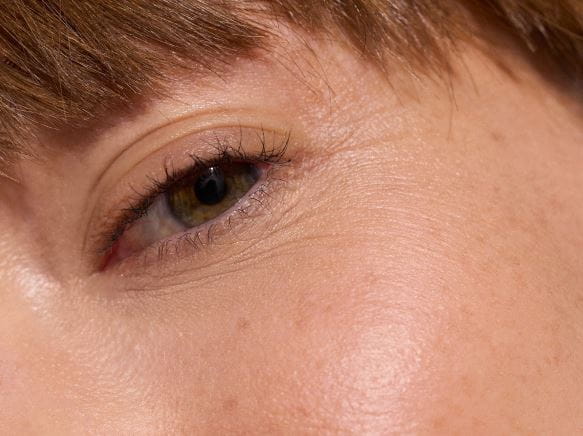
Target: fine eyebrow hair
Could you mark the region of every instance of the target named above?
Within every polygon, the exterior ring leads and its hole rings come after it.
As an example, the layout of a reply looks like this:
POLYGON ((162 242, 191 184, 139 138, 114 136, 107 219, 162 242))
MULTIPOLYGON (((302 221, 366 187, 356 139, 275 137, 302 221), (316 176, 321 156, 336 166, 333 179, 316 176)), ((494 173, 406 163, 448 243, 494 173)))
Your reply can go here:
POLYGON ((230 61, 238 56, 249 55, 257 48, 269 48, 279 21, 308 32, 332 34, 343 37, 360 53, 383 69, 389 60, 414 73, 441 73, 448 70, 448 56, 457 39, 477 37, 477 29, 469 30, 469 16, 478 17, 475 22, 493 24, 520 40, 540 59, 550 58, 556 66, 578 77, 583 69, 583 3, 577 0, 384 0, 126 0, 2 0, 0 11, 0 162, 10 162, 20 153, 31 153, 27 143, 36 143, 41 130, 83 129, 103 116, 132 105, 145 92, 162 88, 169 78, 168 71, 175 68, 215 70, 228 67, 230 61))

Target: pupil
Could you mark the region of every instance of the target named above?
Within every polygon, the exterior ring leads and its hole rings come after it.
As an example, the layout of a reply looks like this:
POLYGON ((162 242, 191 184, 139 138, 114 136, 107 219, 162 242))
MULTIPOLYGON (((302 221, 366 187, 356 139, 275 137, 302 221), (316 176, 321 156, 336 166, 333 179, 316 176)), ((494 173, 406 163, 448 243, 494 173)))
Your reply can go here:
POLYGON ((227 193, 227 187, 225 181, 224 175, 220 168, 216 167, 212 167, 207 170, 206 173, 199 177, 196 181, 194 187, 196 196, 201 203, 207 205, 214 205, 220 203, 225 197, 227 193))

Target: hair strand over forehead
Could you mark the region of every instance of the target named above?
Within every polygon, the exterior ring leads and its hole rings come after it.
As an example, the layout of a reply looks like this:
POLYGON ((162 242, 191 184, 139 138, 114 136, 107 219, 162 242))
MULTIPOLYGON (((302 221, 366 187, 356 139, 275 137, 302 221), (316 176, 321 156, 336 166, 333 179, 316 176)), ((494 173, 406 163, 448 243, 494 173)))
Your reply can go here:
POLYGON ((96 116, 124 103, 129 103, 147 89, 164 82, 164 71, 172 65, 197 65, 208 68, 267 43, 270 31, 257 16, 267 12, 267 18, 281 18, 308 31, 341 31, 359 52, 381 64, 389 55, 414 70, 438 70, 447 66, 446 45, 461 35, 464 26, 456 12, 463 4, 520 39, 529 50, 553 59, 556 66, 579 78, 583 69, 583 3, 578 0, 474 0, 467 2, 452 0, 274 0, 263 3, 245 0, 4 0, 0 12, 0 160, 12 159, 39 128, 56 128, 64 126, 81 126, 96 116))

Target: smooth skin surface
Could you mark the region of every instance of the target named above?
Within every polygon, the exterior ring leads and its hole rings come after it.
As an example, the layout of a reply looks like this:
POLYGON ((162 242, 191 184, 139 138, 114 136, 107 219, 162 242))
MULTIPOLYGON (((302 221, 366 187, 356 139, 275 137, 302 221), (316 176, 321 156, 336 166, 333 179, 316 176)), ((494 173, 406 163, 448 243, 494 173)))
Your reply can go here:
POLYGON ((583 433, 583 126, 580 109, 511 49, 498 52, 496 61, 475 47, 463 46, 453 74, 443 80, 413 79, 393 64, 387 77, 338 43, 310 40, 309 46, 290 37, 268 54, 237 62, 228 76, 177 77, 170 97, 150 102, 138 115, 116 119, 98 135, 70 135, 38 147, 43 160, 25 160, 19 167, 20 184, 2 181, 0 216, 0 434, 578 434, 583 433), (292 133, 288 151, 289 165, 280 168, 262 207, 216 234, 214 244, 146 261, 131 261, 100 271, 93 235, 101 229, 103 217, 126 206, 121 199, 147 185, 149 175, 161 173, 165 161, 183 162, 186 153, 202 153, 206 142, 197 140, 203 133, 242 127, 292 133))

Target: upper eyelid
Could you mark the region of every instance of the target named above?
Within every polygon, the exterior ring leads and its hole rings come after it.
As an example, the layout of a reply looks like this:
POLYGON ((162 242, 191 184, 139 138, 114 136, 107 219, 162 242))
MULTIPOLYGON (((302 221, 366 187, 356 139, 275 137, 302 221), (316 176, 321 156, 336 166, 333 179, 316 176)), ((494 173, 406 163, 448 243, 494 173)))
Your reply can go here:
POLYGON ((250 155, 246 153, 240 148, 235 148, 227 145, 221 148, 217 148, 217 155, 213 158, 206 160, 201 159, 192 153, 190 156, 193 162, 191 166, 184 168, 177 172, 173 167, 169 167, 167 163, 164 164, 164 181, 160 182, 154 178, 150 178, 150 186, 145 193, 137 195, 141 198, 130 209, 139 209, 145 212, 148 207, 150 207, 157 197, 165 193, 171 187, 184 181, 193 176, 194 173, 210 166, 223 164, 235 161, 251 161, 257 163, 275 163, 280 164, 285 163, 284 158, 290 139, 289 133, 284 142, 278 150, 274 148, 270 149, 266 147, 264 137, 260 139, 264 145, 259 155, 250 155))
MULTIPOLYGON (((271 116, 271 112, 263 112, 260 108, 246 107, 233 107, 229 108, 215 107, 205 110, 178 116, 169 121, 165 119, 163 123, 153 127, 133 138, 131 142, 121 147, 119 151, 108 162, 107 167, 111 167, 115 161, 122 157, 133 148, 148 149, 152 138, 159 135, 168 136, 163 133, 168 131, 172 134, 168 139, 172 142, 177 142, 187 137, 206 132, 236 128, 246 130, 263 130, 283 135, 293 129, 288 128, 282 129, 276 127, 282 125, 282 120, 271 116), (260 127, 256 123, 256 119, 261 119, 260 127), (195 126, 189 127, 193 122, 195 126), (180 132, 177 136, 175 132, 180 132)), ((97 180, 94 187, 98 185, 105 175, 104 171, 97 180)), ((285 125, 293 125, 288 120, 285 125)), ((154 143, 161 142, 155 139, 154 143)))
MULTIPOLYGON (((263 153, 263 158, 273 160, 286 149, 291 140, 291 129, 256 127, 250 124, 239 124, 232 125, 217 124, 206 129, 192 131, 188 134, 180 134, 165 145, 153 149, 152 153, 144 157, 140 151, 138 164, 124 165, 131 170, 121 171, 122 165, 116 164, 117 168, 109 173, 122 175, 118 179, 111 175, 91 191, 109 194, 105 196, 96 193, 96 200, 88 207, 87 228, 81 248, 84 253, 102 254, 91 247, 106 245, 98 228, 110 227, 115 219, 120 216, 120 212, 129 202, 137 203, 136 198, 140 198, 150 190, 153 180, 160 180, 168 170, 167 162, 171 162, 170 168, 182 168, 190 165, 193 160, 193 150, 197 149, 196 160, 207 161, 217 157, 218 151, 227 147, 241 158, 247 153, 257 154, 259 147, 263 153), (262 138, 267 138, 262 142, 268 146, 259 145, 262 138), (143 176, 139 177, 140 172, 137 168, 142 168, 143 176), (104 205, 102 198, 109 199, 104 205), (117 198, 117 202, 110 200, 117 198)), ((132 163, 128 159, 127 164, 132 163)))
MULTIPOLYGON (((145 214, 154 201, 171 186, 189 177, 192 172, 216 163, 231 161, 247 161, 257 163, 286 164, 290 160, 285 157, 291 137, 288 132, 278 144, 268 145, 265 140, 265 136, 256 135, 257 140, 263 144, 258 151, 248 152, 242 148, 240 142, 235 148, 229 144, 223 144, 215 149, 215 156, 206 159, 202 159, 191 155, 191 165, 175 172, 173 168, 164 163, 164 176, 166 180, 160 182, 150 176, 150 186, 147 190, 140 192, 134 189, 134 195, 140 198, 137 206, 130 206, 139 209, 145 214)), ((117 231, 116 238, 111 238, 112 232, 108 232, 99 245, 98 254, 104 255, 131 222, 124 222, 123 229, 117 231)), ((120 224, 123 214, 114 219, 111 228, 120 224)), ((136 214, 132 222, 140 218, 136 214)))

